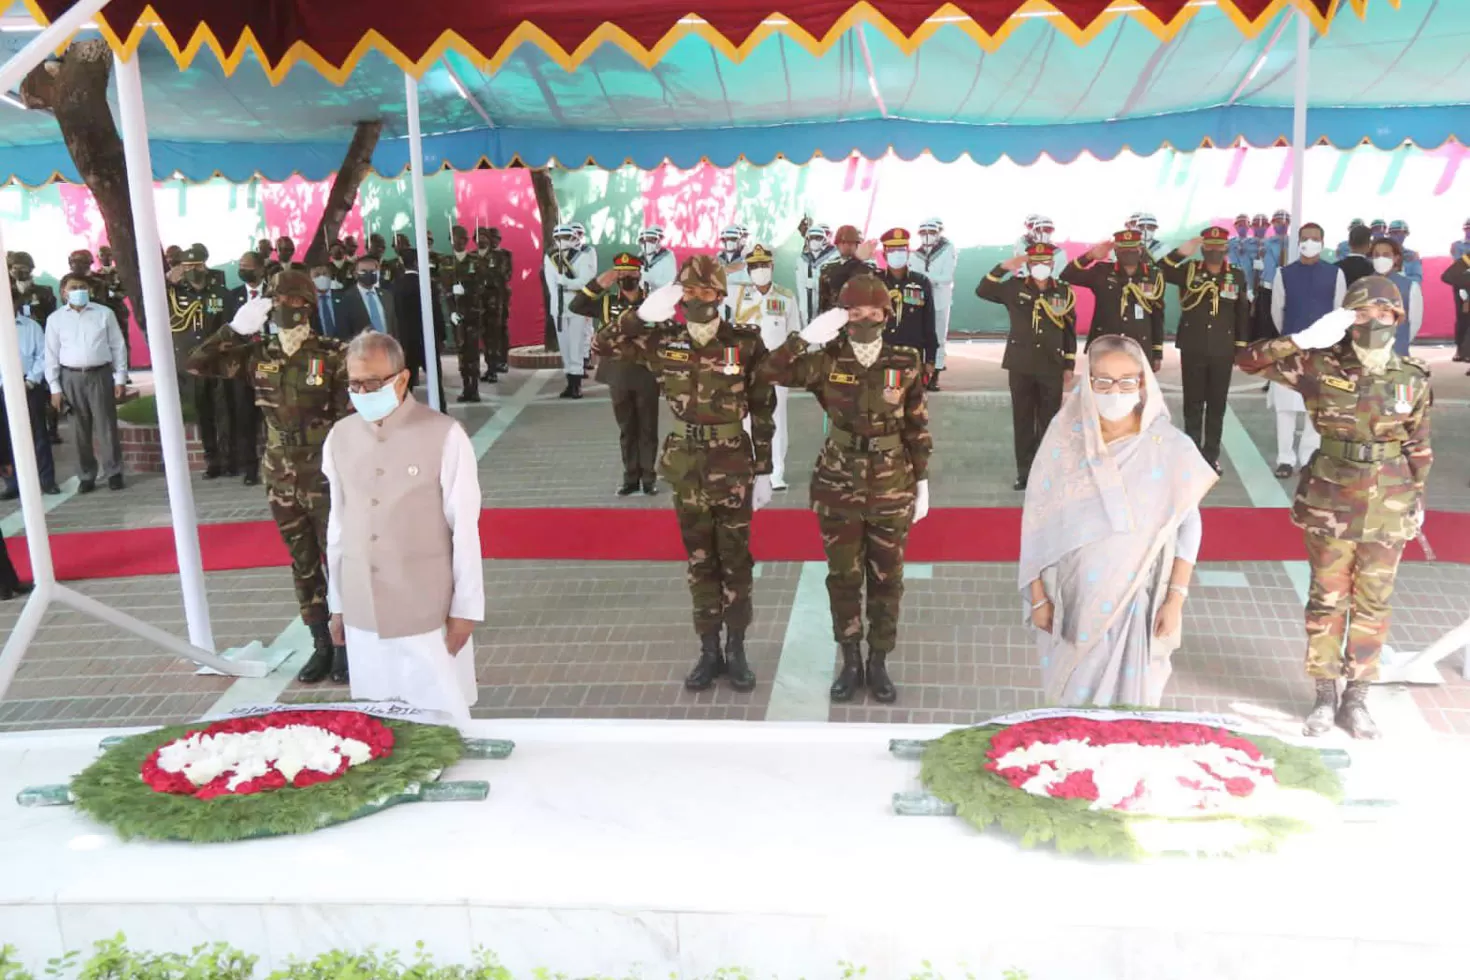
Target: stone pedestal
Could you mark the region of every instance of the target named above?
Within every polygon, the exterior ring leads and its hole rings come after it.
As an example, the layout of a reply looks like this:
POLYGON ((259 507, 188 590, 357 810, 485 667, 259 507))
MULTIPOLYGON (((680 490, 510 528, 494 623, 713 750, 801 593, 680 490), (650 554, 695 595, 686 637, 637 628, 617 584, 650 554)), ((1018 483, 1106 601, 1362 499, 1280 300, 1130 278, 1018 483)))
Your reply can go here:
POLYGON ((541 345, 513 347, 508 357, 508 364, 513 368, 528 370, 551 369, 559 370, 562 366, 561 354, 557 352, 549 352, 541 345))
MULTIPOLYGON (((162 472, 164 468, 159 428, 155 425, 144 425, 119 422, 119 436, 121 445, 124 471, 130 473, 151 473, 162 472)), ((187 458, 191 472, 201 472, 207 467, 197 424, 186 422, 185 428, 187 458)))

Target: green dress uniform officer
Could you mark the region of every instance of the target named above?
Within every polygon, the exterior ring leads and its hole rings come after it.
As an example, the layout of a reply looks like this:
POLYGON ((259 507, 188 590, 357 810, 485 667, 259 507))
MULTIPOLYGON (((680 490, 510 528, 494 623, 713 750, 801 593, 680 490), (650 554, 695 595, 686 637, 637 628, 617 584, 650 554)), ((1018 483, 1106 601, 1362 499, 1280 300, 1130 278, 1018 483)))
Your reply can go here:
POLYGON ((936 321, 936 309, 932 284, 927 277, 910 269, 910 236, 905 228, 893 228, 885 232, 881 239, 886 265, 881 277, 889 293, 892 313, 885 328, 885 340, 892 345, 917 349, 923 358, 926 387, 934 371, 938 348, 936 321))
POLYGON ((1226 229, 1213 226, 1162 259, 1161 267, 1166 281, 1178 287, 1181 311, 1175 343, 1180 352, 1183 378, 1184 429, 1218 474, 1223 419, 1236 355, 1250 341, 1251 313, 1247 271, 1229 262, 1230 235, 1226 229), (1190 259, 1201 247, 1202 259, 1190 259))
POLYGON ((310 313, 316 301, 316 289, 305 273, 286 269, 276 280, 275 295, 247 302, 231 322, 214 333, 187 358, 190 374, 224 378, 242 376, 250 379, 268 431, 261 463, 271 511, 292 559, 292 575, 302 620, 311 630, 315 652, 297 676, 304 683, 317 683, 329 674, 338 683, 347 681, 346 650, 333 647, 328 626, 327 589, 324 568, 330 495, 321 471, 322 447, 333 424, 350 412, 344 343, 311 332, 310 313), (266 340, 260 335, 268 314, 278 330, 266 340))
POLYGON ((871 242, 863 242, 861 234, 854 225, 842 225, 837 231, 834 242, 838 257, 821 267, 818 283, 818 311, 826 311, 837 306, 841 289, 851 277, 861 274, 872 274, 873 268, 868 264, 876 249, 871 242))
POLYGON ((334 288, 346 289, 356 285, 355 265, 347 250, 346 244, 340 240, 334 240, 330 245, 328 251, 329 260, 327 266, 328 274, 335 284, 334 288))
POLYGON ((928 463, 932 448, 924 386, 925 361, 919 349, 891 344, 885 337, 884 324, 893 314, 888 285, 874 276, 857 276, 844 284, 838 308, 823 314, 776 350, 763 367, 760 376, 782 386, 810 389, 824 409, 831 425, 812 477, 810 500, 817 514, 829 567, 827 581, 834 637, 841 649, 842 667, 829 692, 833 702, 848 702, 865 683, 877 703, 892 703, 898 695, 887 671, 887 659, 895 648, 903 591, 904 554, 910 526, 928 513, 928 463), (865 582, 869 653, 865 672, 862 651, 865 582))
POLYGON ((1029 243, 1024 255, 1016 256, 995 267, 976 289, 977 297, 1004 306, 1009 314, 1010 328, 1002 364, 1009 377, 1017 477, 1013 489, 1026 491, 1031 467, 1047 427, 1059 410, 1076 362, 1076 294, 1069 285, 1052 279, 1057 248, 1048 242, 1029 243))
POLYGON ((1122 334, 1135 340, 1149 355, 1153 369, 1157 372, 1162 365, 1165 330, 1164 320, 1165 288, 1162 273, 1145 259, 1142 232, 1128 229, 1116 233, 1111 240, 1100 243, 1066 266, 1061 275, 1062 280, 1072 285, 1089 289, 1096 299, 1088 336, 1088 345, 1097 337, 1109 334, 1122 334), (1104 262, 1110 250, 1115 254, 1115 262, 1104 262))
MULTIPOLYGON (((648 368, 634 361, 604 356, 599 359, 596 380, 609 386, 614 416, 618 426, 623 478, 617 491, 618 496, 629 496, 641 490, 648 495, 657 493, 658 382, 648 368)), ((638 256, 624 251, 615 256, 612 267, 573 296, 567 307, 573 314, 591 318, 597 325, 598 334, 611 331, 622 316, 641 305, 647 294, 641 284, 642 263, 638 256)))
POLYGON ((206 462, 205 479, 213 480, 224 474, 239 475, 239 461, 235 459, 235 421, 232 416, 237 403, 230 395, 230 384, 215 377, 195 377, 185 367, 192 352, 226 323, 232 303, 228 292, 211 281, 204 254, 196 245, 183 252, 178 268, 183 271, 178 281, 167 285, 170 327, 181 399, 193 405, 206 462))
POLYGON ((456 401, 462 403, 480 402, 479 392, 482 326, 488 270, 487 262, 477 253, 468 251, 469 235, 464 227, 457 225, 452 228, 452 253, 441 260, 440 267, 441 282, 449 310, 449 320, 455 336, 462 390, 456 401))
POLYGON ((677 422, 665 443, 658 470, 673 489, 674 504, 687 554, 694 627, 702 642, 698 662, 684 682, 687 690, 706 690, 724 673, 736 691, 751 691, 757 681, 747 662, 743 638, 752 619, 753 562, 750 551, 751 514, 770 501, 771 448, 775 391, 757 372, 768 353, 756 329, 737 326, 719 316, 728 288, 724 269, 714 256, 696 255, 685 260, 674 283, 661 288, 594 338, 598 354, 644 365, 657 377, 677 422), (728 632, 722 653, 720 626, 728 632))
POLYGON ((1300 392, 1323 442, 1303 474, 1293 505, 1292 521, 1304 530, 1312 577, 1306 610, 1307 672, 1316 682, 1316 701, 1304 725, 1306 735, 1322 735, 1336 723, 1355 738, 1377 738, 1378 731, 1365 706, 1368 687, 1378 675, 1381 649, 1388 631, 1395 577, 1404 546, 1422 527, 1425 484, 1432 462, 1428 420, 1432 397, 1427 364, 1393 352, 1397 324, 1406 314, 1398 288, 1387 278, 1371 276, 1359 280, 1348 289, 1341 309, 1330 312, 1298 334, 1251 344, 1239 355, 1237 366, 1300 392), (1345 675, 1347 683, 1339 705, 1336 681, 1345 675))
POLYGON ((514 270, 512 253, 501 246, 501 234, 498 228, 481 228, 477 233, 477 247, 487 266, 485 302, 484 335, 487 370, 484 380, 495 383, 496 376, 509 370, 508 358, 510 346, 508 323, 512 279, 514 270))

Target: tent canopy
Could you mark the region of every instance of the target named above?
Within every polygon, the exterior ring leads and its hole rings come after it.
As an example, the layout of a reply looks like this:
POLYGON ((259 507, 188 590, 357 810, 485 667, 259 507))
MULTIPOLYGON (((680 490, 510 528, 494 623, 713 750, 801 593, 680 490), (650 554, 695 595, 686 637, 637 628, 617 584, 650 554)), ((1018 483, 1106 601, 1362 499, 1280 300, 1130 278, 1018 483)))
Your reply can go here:
MULTIPOLYGON (((1085 151, 1107 159, 1126 149, 1145 155, 1163 146, 1271 145, 1290 135, 1294 43, 1278 40, 1295 7, 1281 0, 1149 0, 1125 14, 1102 14, 1103 0, 1054 5, 1084 27, 1048 6, 999 22, 1005 43, 988 51, 974 33, 1019 0, 972 2, 974 21, 957 13, 932 16, 933 4, 878 4, 890 21, 833 18, 831 3, 797 3, 833 20, 804 21, 790 13, 779 24, 712 38, 707 26, 654 37, 655 10, 674 8, 648 0, 635 21, 618 29, 659 51, 650 65, 627 42, 562 26, 555 43, 579 52, 573 69, 547 39, 505 40, 491 58, 442 50, 421 75, 427 167, 558 163, 567 167, 715 163, 895 154, 1030 162, 1043 152, 1064 162, 1085 151), (792 32, 802 23, 822 44, 801 43, 792 32)), ((176 38, 206 35, 163 27, 126 34, 142 59, 157 176, 322 179, 338 165, 356 120, 382 118, 386 126, 373 165, 385 176, 400 173, 408 159, 401 56, 420 49, 355 51, 355 69, 341 86, 299 62, 272 83, 286 56, 267 46, 265 60, 247 45, 223 61, 205 53, 177 71, 176 38)), ((1344 147, 1367 141, 1385 149, 1408 141, 1434 148, 1464 129, 1470 93, 1470 4, 1417 0, 1378 0, 1313 36, 1308 139, 1344 147)), ((0 173, 33 185, 76 175, 50 115, 0 104, 0 173)), ((317 3, 307 24, 374 23, 372 17, 324 14, 317 3)), ((202 7, 181 2, 152 5, 167 26, 170 11, 202 7)), ((444 3, 421 0, 426 31, 444 3)), ((0 45, 20 46, 27 36, 6 32, 0 45)), ((115 0, 112 16, 126 15, 129 3, 115 0)), ((481 24, 483 44, 500 36, 481 24)), ((294 11, 297 3, 257 5, 294 11)))

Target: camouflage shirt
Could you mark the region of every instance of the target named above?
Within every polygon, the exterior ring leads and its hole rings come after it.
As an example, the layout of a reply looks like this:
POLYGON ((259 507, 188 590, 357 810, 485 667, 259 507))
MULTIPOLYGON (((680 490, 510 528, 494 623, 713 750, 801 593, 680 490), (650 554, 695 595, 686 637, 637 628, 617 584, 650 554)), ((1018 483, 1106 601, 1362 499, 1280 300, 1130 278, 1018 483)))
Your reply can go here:
POLYGON ((932 446, 923 381, 924 356, 915 348, 885 343, 872 366, 862 366, 845 337, 812 350, 795 334, 767 358, 760 375, 778 385, 813 391, 831 422, 832 430, 817 460, 810 493, 812 507, 820 513, 859 512, 874 516, 893 516, 911 511, 917 481, 926 479, 932 446), (853 449, 844 434, 865 438, 888 438, 896 443, 892 448, 853 449))
POLYGON ((442 258, 440 266, 441 284, 451 311, 466 315, 480 313, 484 308, 491 270, 489 264, 478 252, 465 252, 464 258, 458 258, 452 253, 442 258), (463 288, 463 295, 456 295, 453 288, 457 285, 463 288))
POLYGON ((241 336, 226 325, 209 337, 188 356, 187 369, 190 374, 217 377, 245 377, 250 380, 267 429, 266 447, 262 459, 262 473, 268 484, 289 484, 304 476, 320 476, 322 446, 333 423, 352 412, 348 391, 345 344, 338 340, 311 333, 293 355, 287 357, 278 337, 241 336))
POLYGON ((1290 337, 1263 340, 1245 348, 1236 359, 1239 368, 1299 391, 1324 444, 1304 472, 1293 504, 1293 522, 1306 530, 1349 541, 1400 543, 1417 535, 1426 479, 1432 462, 1429 413, 1432 397, 1427 364, 1411 358, 1394 358, 1382 376, 1367 374, 1349 348, 1302 351, 1290 337), (1399 445, 1401 452, 1377 462, 1358 462, 1342 458, 1333 451, 1337 443, 1399 445))
POLYGON ((757 329, 735 325, 723 319, 710 343, 697 347, 684 325, 673 320, 647 325, 632 308, 596 334, 593 349, 600 357, 613 357, 645 366, 656 378, 678 422, 668 436, 659 464, 660 473, 676 488, 693 484, 716 490, 726 483, 748 483, 751 477, 771 473, 776 398, 774 387, 758 372, 768 354, 757 329), (749 416, 750 431, 717 439, 687 438, 685 425, 712 426, 740 423, 749 416))
POLYGON ((485 252, 482 256, 487 268, 486 287, 492 294, 502 298, 510 293, 513 270, 513 257, 510 251, 502 247, 495 247, 485 252))

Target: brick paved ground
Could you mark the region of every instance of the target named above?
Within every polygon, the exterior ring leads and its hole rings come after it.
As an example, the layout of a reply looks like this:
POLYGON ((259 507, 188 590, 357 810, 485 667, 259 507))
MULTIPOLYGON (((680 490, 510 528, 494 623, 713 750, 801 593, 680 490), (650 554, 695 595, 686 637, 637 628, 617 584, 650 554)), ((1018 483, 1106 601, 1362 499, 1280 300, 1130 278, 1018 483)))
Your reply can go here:
MULTIPOLYGON (((796 610, 800 564, 765 564, 757 582, 758 619, 747 644, 761 681, 753 695, 739 696, 724 688, 694 697, 678 685, 694 654, 682 565, 673 563, 486 562, 489 620, 478 636, 479 716, 764 719, 789 622, 813 610, 796 610)), ((893 673, 902 693, 898 706, 833 706, 830 720, 967 723, 1002 710, 1039 704, 1039 673, 1016 599, 1013 565, 941 564, 909 583, 893 673)), ((0 730, 176 722, 197 717, 231 686, 227 678, 204 677, 156 649, 66 609, 51 612, 0 708, 0 730)), ((1299 715, 1310 697, 1301 673, 1301 601, 1279 562, 1202 566, 1215 584, 1197 584, 1187 610, 1186 635, 1166 701, 1173 707, 1240 711, 1260 717, 1299 715)), ((560 378, 516 373, 498 387, 495 403, 453 409, 473 432, 505 404, 520 407, 520 414, 481 461, 480 473, 486 506, 667 507, 669 497, 617 499, 611 494, 619 476, 615 428, 603 388, 578 404, 557 400, 560 378)), ((933 473, 935 506, 1015 506, 1008 417, 994 347, 962 347, 932 408, 937 451, 933 473)), ((223 647, 277 637, 295 617, 288 575, 281 568, 207 575, 217 642, 223 647)), ((1391 644, 1421 649, 1470 614, 1470 567, 1408 564, 1401 573, 1391 644)), ((1470 388, 1453 374, 1434 416, 1439 461, 1430 485, 1434 507, 1470 510, 1470 388)), ((166 525, 167 501, 161 476, 135 478, 125 492, 65 500, 49 514, 53 531, 166 525)), ((177 578, 82 581, 77 589, 181 635, 185 631, 177 578)), ((791 401, 792 447, 787 461, 791 491, 777 496, 775 506, 804 507, 808 468, 821 442, 820 412, 812 399, 800 395, 791 401)), ((1445 687, 1416 689, 1412 700, 1435 732, 1470 736, 1470 686, 1449 671, 1445 687)), ((203 522, 266 519, 262 490, 194 478, 196 505, 203 522)), ((1231 403, 1259 451, 1274 457, 1274 429, 1262 397, 1241 377, 1231 403)), ((1251 499, 1230 466, 1208 503, 1244 507, 1251 499)), ((282 699, 344 693, 328 686, 312 691, 291 683, 282 699)), ((7 635, 22 607, 0 603, 0 631, 7 635)), ((58 465, 63 479, 75 470, 65 446, 58 465)), ((1167 386, 1178 382, 1172 363, 1162 375, 1167 386)))

